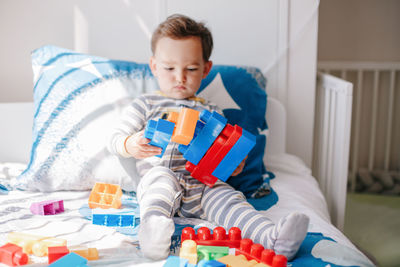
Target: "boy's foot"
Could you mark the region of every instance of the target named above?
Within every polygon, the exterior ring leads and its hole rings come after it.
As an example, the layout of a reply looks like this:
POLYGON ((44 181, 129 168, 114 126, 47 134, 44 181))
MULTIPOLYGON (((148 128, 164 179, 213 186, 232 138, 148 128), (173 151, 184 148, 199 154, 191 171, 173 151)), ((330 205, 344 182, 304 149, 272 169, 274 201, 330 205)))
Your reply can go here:
POLYGON ((171 237, 174 233, 175 227, 174 223, 172 219, 167 217, 161 216, 152 215, 144 219, 140 223, 138 235, 140 247, 140 249, 145 257, 155 260, 160 260, 164 259, 168 257, 170 252, 171 237))
POLYGON ((273 230, 271 234, 275 237, 275 241, 272 248, 275 252, 277 254, 285 255, 289 261, 290 260, 293 259, 305 237, 306 236, 309 223, 309 219, 306 215, 299 213, 292 213, 287 216, 283 218, 275 225, 273 230))

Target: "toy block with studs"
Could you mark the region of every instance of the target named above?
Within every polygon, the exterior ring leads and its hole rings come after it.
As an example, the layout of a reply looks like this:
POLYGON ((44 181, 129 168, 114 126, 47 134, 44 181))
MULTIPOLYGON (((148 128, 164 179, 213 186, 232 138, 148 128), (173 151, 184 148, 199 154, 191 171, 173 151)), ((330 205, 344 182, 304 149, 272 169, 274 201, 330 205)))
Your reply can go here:
POLYGON ((56 246, 54 247, 48 247, 48 263, 50 264, 55 261, 64 256, 70 253, 67 247, 65 246, 56 246))
POLYGON ((35 254, 33 255, 41 257, 47 255, 48 251, 48 247, 59 246, 67 246, 67 241, 63 239, 50 237, 40 236, 30 234, 15 232, 11 232, 7 234, 7 242, 15 244, 23 248, 24 253, 31 254, 35 254))
POLYGON ((10 243, 6 243, 6 244, 0 247, 0 263, 2 263, 11 266, 17 266, 24 265, 28 263, 28 257, 26 253, 24 253, 22 248, 14 244, 10 243))
POLYGON ((220 258, 229 254, 229 247, 221 246, 208 246, 198 245, 197 248, 198 259, 201 260, 217 260, 220 258))
POLYGON ((47 201, 36 202, 32 203, 30 207, 30 211, 34 214, 39 215, 53 215, 64 212, 64 205, 63 200, 45 200, 47 201))
POLYGON ((88 204, 90 209, 99 208, 107 209, 112 208, 118 209, 121 207, 121 203, 122 191, 120 186, 113 184, 101 183, 97 182, 92 189, 89 197, 88 204))
POLYGON ((105 226, 112 227, 134 227, 139 225, 139 211, 136 212, 130 209, 101 209, 97 208, 92 210, 92 224, 105 226))
POLYGON ((188 145, 192 140, 194 135, 197 122, 198 121, 200 112, 196 110, 188 108, 182 108, 179 113, 175 112, 170 112, 167 118, 167 120, 174 123, 175 125, 171 139, 171 141, 182 145, 188 145))
POLYGON ((182 231, 181 238, 182 242, 185 240, 194 240, 197 245, 212 246, 223 246, 231 248, 239 248, 241 239, 241 231, 239 228, 235 227, 230 228, 227 235, 225 228, 221 227, 216 227, 213 231, 213 233, 211 233, 210 229, 206 227, 202 227, 197 230, 197 235, 195 231, 192 227, 185 227, 182 231))
POLYGON ((79 267, 87 267, 87 259, 78 255, 78 254, 72 252, 60 258, 48 266, 51 267, 72 267, 70 266, 79 267))
POLYGON ((195 241, 191 240, 184 240, 181 245, 180 251, 179 253, 179 257, 189 260, 187 261, 192 264, 196 264, 198 260, 197 247, 197 245, 195 241))
POLYGON ((197 165, 218 136, 223 130, 227 123, 227 119, 220 115, 219 113, 215 112, 212 113, 207 110, 203 110, 200 114, 200 119, 197 123, 194 136, 190 144, 186 146, 182 145, 178 147, 179 151, 182 153, 184 158, 195 165, 197 165))
POLYGON ((162 157, 165 151, 165 150, 169 143, 172 135, 174 131, 175 123, 166 120, 160 119, 156 120, 158 121, 152 120, 150 120, 146 126, 144 133, 144 137, 150 139, 149 145, 151 145, 162 148, 162 150, 161 154, 155 156, 160 157, 162 157))
POLYGON ((282 255, 276 255, 274 251, 270 249, 266 249, 260 244, 254 244, 251 239, 242 239, 240 242, 240 247, 234 251, 236 255, 244 255, 249 261, 254 260, 260 263, 263 263, 269 266, 274 267, 287 267, 287 258, 282 255))
POLYGON ((70 252, 76 253, 78 255, 87 259, 88 260, 98 260, 99 258, 99 254, 97 248, 91 248, 77 247, 69 248, 70 252))

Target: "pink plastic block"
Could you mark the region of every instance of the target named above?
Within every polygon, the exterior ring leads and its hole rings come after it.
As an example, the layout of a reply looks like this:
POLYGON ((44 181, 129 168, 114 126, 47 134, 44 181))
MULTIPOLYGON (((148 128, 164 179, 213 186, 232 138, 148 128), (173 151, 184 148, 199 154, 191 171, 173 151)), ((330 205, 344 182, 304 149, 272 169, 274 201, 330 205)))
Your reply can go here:
POLYGON ((3 263, 10 266, 16 266, 23 265, 27 264, 28 260, 28 258, 27 254, 23 253, 22 248, 14 244, 8 243, 0 247, 0 263, 3 263))
POLYGON ((40 215, 52 215, 64 212, 64 207, 63 200, 48 200, 44 201, 31 203, 30 209, 33 214, 40 215))
POLYGON ((210 229, 206 227, 202 227, 198 229, 198 233, 196 234, 194 229, 190 227, 187 227, 182 230, 181 239, 182 243, 185 240, 194 240, 198 245, 211 246, 223 246, 231 248, 239 248, 241 239, 241 230, 236 227, 231 227, 227 235, 224 227, 216 227, 213 231, 212 235, 210 229))

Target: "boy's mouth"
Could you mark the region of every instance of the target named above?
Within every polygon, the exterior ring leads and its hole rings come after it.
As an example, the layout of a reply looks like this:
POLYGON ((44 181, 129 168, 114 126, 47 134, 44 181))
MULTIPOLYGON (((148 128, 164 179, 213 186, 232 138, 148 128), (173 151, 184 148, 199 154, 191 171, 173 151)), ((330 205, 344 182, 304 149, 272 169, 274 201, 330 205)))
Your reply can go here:
POLYGON ((186 90, 186 87, 181 85, 177 85, 179 86, 175 86, 175 89, 182 90, 186 90))

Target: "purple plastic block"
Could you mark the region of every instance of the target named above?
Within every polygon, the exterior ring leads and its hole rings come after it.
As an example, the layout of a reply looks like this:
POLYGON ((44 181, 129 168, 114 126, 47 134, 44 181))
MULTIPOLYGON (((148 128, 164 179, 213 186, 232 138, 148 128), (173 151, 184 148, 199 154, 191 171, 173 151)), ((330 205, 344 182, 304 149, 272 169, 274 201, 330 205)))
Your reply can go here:
POLYGON ((44 201, 31 203, 30 209, 33 214, 40 215, 52 215, 64 212, 64 207, 63 200, 48 200, 44 201))

